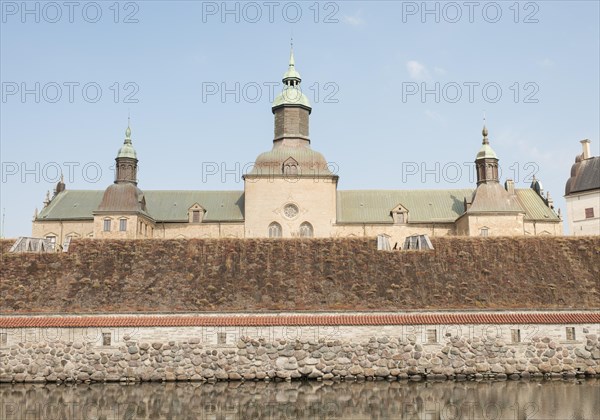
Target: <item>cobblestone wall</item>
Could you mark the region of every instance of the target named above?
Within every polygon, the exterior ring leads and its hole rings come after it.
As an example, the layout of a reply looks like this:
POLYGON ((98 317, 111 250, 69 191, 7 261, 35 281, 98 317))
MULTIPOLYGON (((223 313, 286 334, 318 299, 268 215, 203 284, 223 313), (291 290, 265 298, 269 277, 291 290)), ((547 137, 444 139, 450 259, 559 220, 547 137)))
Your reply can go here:
POLYGON ((206 348, 197 340, 182 342, 144 342, 128 341, 115 348, 99 348, 89 343, 56 341, 52 342, 21 343, 0 351, 0 382, 113 381, 189 381, 288 380, 306 378, 319 380, 338 379, 418 379, 423 378, 444 379, 449 378, 476 379, 480 378, 515 379, 537 376, 569 377, 600 374, 600 343, 596 334, 588 334, 581 344, 562 344, 547 337, 535 337, 527 345, 512 346, 500 339, 446 337, 439 346, 424 346, 416 342, 415 337, 400 338, 381 336, 364 342, 312 340, 280 341, 273 342, 243 338, 230 348, 206 348))

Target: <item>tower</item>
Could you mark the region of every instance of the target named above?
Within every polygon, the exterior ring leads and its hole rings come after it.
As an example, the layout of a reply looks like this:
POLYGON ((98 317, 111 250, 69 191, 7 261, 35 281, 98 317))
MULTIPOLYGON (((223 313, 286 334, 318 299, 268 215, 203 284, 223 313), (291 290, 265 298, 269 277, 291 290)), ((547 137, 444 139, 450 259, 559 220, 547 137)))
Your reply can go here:
POLYGON ((94 238, 119 238, 128 239, 152 237, 155 223, 147 211, 144 193, 137 187, 137 154, 132 144, 130 123, 128 123, 123 144, 119 150, 115 159, 116 164, 115 181, 105 191, 98 207, 94 212, 94 238))
POLYGON ((282 89, 273 102, 271 109, 274 116, 274 133, 272 149, 258 156, 252 169, 244 175, 245 219, 245 237, 252 237, 320 237, 331 237, 331 231, 336 219, 336 191, 338 176, 331 172, 323 155, 311 148, 311 141, 309 137, 309 120, 312 109, 310 102, 301 89, 302 78, 296 68, 293 46, 292 45, 287 69, 282 78, 282 89))
POLYGON ((309 133, 309 116, 312 110, 310 103, 308 99, 301 89, 301 77, 295 67, 295 62, 293 49, 292 45, 288 67, 288 69, 284 75, 282 81, 284 85, 282 90, 275 99, 272 105, 272 111, 274 115, 274 141, 275 145, 293 146, 306 145, 310 144, 309 133))
MULTIPOLYGON (((477 179, 477 187, 470 198, 464 198, 464 213, 456 220, 457 233, 461 235, 476 236, 510 236, 523 234, 525 213, 519 204, 513 187, 506 189, 499 182, 498 158, 491 146, 488 137, 488 130, 485 124, 482 131, 483 139, 475 160, 477 179)), ((506 185, 512 185, 512 181, 506 185)))
POLYGON ((496 154, 490 145, 488 137, 488 130, 484 123, 482 132, 483 138, 481 147, 475 159, 477 178, 477 185, 484 183, 499 183, 498 166, 498 159, 496 154))
POLYGON ((123 145, 119 150, 116 159, 115 157, 116 164, 115 183, 132 183, 137 185, 137 167, 138 161, 136 152, 132 145, 130 124, 128 122, 128 126, 125 132, 125 139, 123 145))

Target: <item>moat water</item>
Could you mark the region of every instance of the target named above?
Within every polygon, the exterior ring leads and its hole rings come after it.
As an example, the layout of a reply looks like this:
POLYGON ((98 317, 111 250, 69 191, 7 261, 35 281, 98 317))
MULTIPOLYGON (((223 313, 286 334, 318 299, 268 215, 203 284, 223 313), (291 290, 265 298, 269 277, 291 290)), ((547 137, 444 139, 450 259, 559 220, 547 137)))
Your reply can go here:
POLYGON ((190 383, 94 384, 61 385, 49 384, 0 384, 0 420, 47 419, 99 420, 134 419, 388 419, 450 420, 491 419, 559 419, 564 420, 597 419, 600 412, 600 379, 547 381, 457 382, 452 381, 438 382, 308 382, 276 383, 254 382, 227 382, 212 384, 190 383))

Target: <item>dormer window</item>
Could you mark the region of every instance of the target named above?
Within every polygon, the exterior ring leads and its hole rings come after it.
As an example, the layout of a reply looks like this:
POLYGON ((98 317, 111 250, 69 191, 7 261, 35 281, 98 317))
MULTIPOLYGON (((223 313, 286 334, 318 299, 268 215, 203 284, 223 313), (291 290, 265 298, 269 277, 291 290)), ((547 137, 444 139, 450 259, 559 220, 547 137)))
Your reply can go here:
POLYGON ((404 224, 408 223, 408 211, 405 207, 401 205, 398 205, 390 211, 393 219, 393 223, 398 225, 400 224, 404 224))
POLYGON ((205 212, 204 208, 197 203, 196 203, 188 209, 188 222, 190 223, 199 224, 197 223, 202 223, 205 212))
POLYGON ((294 159, 290 157, 283 164, 283 174, 287 176, 297 176, 298 174, 298 162, 294 159))

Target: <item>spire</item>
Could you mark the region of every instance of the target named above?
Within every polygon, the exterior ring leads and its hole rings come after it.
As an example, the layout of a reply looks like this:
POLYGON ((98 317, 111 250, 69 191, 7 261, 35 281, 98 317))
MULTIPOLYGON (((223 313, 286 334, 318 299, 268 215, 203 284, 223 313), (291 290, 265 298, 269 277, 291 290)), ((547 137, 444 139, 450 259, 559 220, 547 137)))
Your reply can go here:
POLYGON ((131 137, 130 120, 130 116, 128 116, 128 124, 127 128, 125 132, 125 143, 131 144, 131 137))
POLYGON ((483 140, 482 141, 482 146, 479 151, 477 155, 476 159, 490 158, 497 159, 497 157, 493 149, 491 148, 488 136, 489 133, 485 123, 485 116, 484 118, 484 123, 482 131, 483 140))
POLYGON ((128 158, 137 159, 136 151, 133 147, 131 137, 130 119, 128 116, 128 125, 125 131, 125 137, 123 145, 120 149, 118 153, 117 158, 128 158))
POLYGON ((115 181, 116 183, 125 182, 129 182, 137 184, 137 163, 138 161, 136 152, 132 144, 131 136, 130 120, 128 116, 128 125, 125 131, 125 139, 123 145, 119 150, 116 159, 116 172, 115 181))
POLYGON ((293 47, 293 37, 290 44, 290 57, 287 71, 283 77, 283 83, 287 86, 296 86, 300 84, 301 80, 300 74, 296 71, 295 66, 295 61, 293 47))
POLYGON ((303 92, 300 86, 302 78, 295 68, 295 62, 293 46, 293 38, 290 45, 290 56, 288 65, 288 69, 284 75, 282 80, 284 85, 282 91, 275 99, 272 105, 273 112, 274 110, 282 106, 288 105, 299 106, 307 109, 310 113, 312 109, 310 105, 310 102, 303 92))

